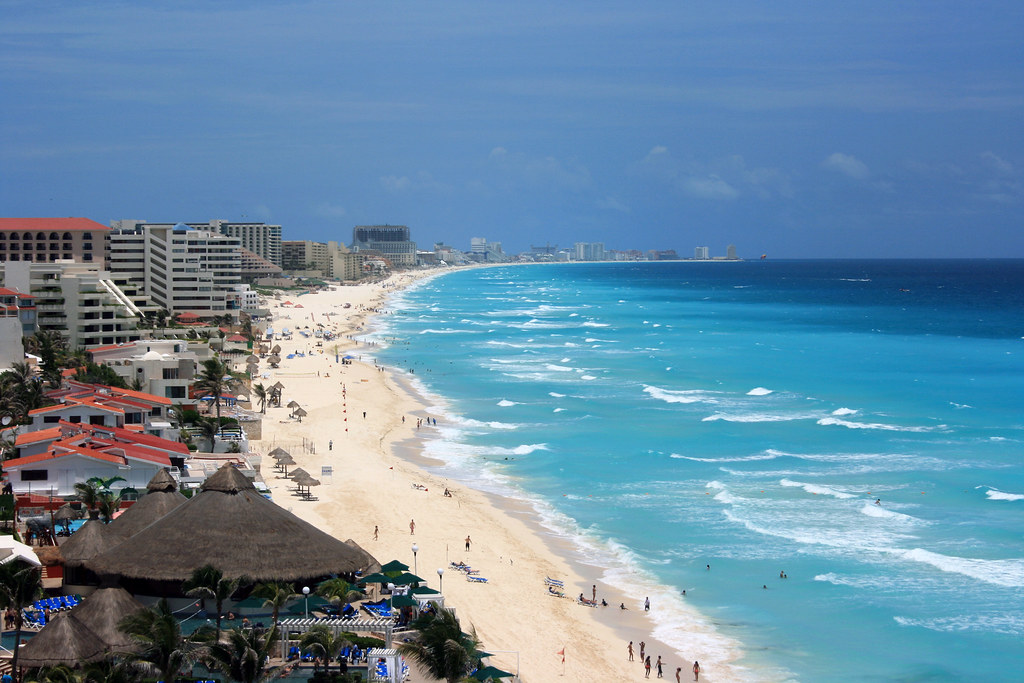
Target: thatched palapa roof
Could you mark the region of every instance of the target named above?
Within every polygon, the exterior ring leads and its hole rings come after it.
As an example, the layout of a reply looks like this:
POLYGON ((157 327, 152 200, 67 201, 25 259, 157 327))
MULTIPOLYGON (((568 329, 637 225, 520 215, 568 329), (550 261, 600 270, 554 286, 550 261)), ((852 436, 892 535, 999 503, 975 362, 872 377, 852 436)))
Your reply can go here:
POLYGON ((83 602, 72 610, 72 614, 94 634, 100 638, 110 652, 123 652, 133 649, 135 645, 130 637, 123 633, 118 626, 121 620, 128 615, 145 608, 145 606, 124 589, 119 587, 99 589, 90 594, 83 602))
POLYGON ((125 538, 132 536, 186 502, 187 498, 179 492, 177 483, 166 468, 162 468, 153 477, 147 485, 147 493, 110 523, 109 527, 125 538))
POLYGON ((350 574, 366 568, 365 556, 262 496, 245 476, 229 464, 222 467, 202 485, 200 492, 191 499, 112 550, 94 558, 86 566, 98 574, 157 581, 184 581, 199 567, 211 564, 229 577, 245 576, 254 581, 300 581, 336 574, 350 574))
POLYGON ((107 651, 107 647, 101 638, 95 634, 71 612, 60 612, 53 615, 49 623, 23 646, 19 653, 19 666, 29 668, 64 664, 73 667, 86 663, 103 659, 107 651))
POLYGON ((83 566, 87 561, 121 544, 124 538, 118 531, 96 519, 89 519, 60 546, 60 550, 65 566, 70 568, 83 566))

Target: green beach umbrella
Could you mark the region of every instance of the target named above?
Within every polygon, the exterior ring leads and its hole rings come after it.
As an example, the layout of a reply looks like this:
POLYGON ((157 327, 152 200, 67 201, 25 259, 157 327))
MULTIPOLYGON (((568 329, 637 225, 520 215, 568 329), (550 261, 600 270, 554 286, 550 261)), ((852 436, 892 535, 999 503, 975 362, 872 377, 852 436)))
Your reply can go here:
POLYGON ((430 588, 426 586, 421 586, 413 589, 408 592, 412 595, 420 596, 427 595, 440 595, 440 591, 430 588))
POLYGON ((393 608, 412 607, 418 606, 418 602, 414 599, 407 596, 400 595, 391 597, 388 601, 389 606, 393 608))
POLYGON ((477 670, 477 671, 470 675, 473 678, 480 681, 485 681, 491 679, 510 678, 514 676, 512 673, 504 671, 492 666, 488 666, 477 670))
POLYGON ((393 560, 382 567, 381 572, 386 574, 406 572, 409 570, 409 566, 404 564, 397 560, 393 560))
POLYGON ((424 583, 425 579, 419 577, 414 574, 406 572, 397 577, 393 578, 391 581, 397 585, 406 585, 414 583, 424 583))
POLYGON ((357 579, 356 584, 366 584, 375 583, 386 584, 392 582, 392 578, 379 573, 374 573, 357 579))

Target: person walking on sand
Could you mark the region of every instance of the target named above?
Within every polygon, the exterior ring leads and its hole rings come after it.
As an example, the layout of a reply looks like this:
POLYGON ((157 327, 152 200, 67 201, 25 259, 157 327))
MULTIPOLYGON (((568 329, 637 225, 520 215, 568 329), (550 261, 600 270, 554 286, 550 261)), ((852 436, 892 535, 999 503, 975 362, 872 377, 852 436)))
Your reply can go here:
POLYGON ((645 650, 646 646, 645 641, 640 641, 639 646, 639 650, 641 661, 644 661, 645 657, 645 650))
POLYGON ((414 535, 415 531, 415 523, 414 519, 412 519, 409 526, 411 535, 414 535))
POLYGON ((657 678, 663 678, 663 665, 662 660, 660 654, 657 659, 656 665, 657 671, 657 678))
POLYGON ((592 585, 592 601, 596 603, 596 585, 592 585))
POLYGON ((644 606, 645 612, 649 612, 650 608, 650 603, 649 598, 648 596, 645 600, 644 606))
POLYGON ((329 451, 332 451, 333 449, 333 440, 330 440, 329 443, 329 451))
POLYGON ((693 665, 694 681, 699 681, 700 666, 698 661, 695 661, 693 665))
POLYGON ((647 656, 644 661, 645 673, 645 678, 649 678, 650 673, 651 669, 651 663, 650 656, 647 656))
POLYGON ((627 648, 628 656, 628 661, 634 661, 634 655, 633 642, 629 641, 627 648))
POLYGON ((466 551, 470 551, 471 545, 471 539, 469 535, 468 534, 465 540, 465 549, 466 551))
POLYGON ((675 678, 676 678, 676 683, 681 683, 681 667, 677 667, 675 678))
POLYGON ((376 542, 377 541, 379 537, 379 530, 377 525, 375 525, 373 534, 373 538, 376 542))

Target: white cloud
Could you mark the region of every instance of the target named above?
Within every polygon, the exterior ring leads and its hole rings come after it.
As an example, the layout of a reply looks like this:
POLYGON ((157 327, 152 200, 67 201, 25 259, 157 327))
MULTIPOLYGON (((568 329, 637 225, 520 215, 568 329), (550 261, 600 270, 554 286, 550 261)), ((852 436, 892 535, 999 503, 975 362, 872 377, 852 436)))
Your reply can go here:
POLYGON ((630 208, 614 197, 609 196, 597 201, 597 208, 613 210, 625 213, 630 213, 630 208))
POLYGON ((982 159, 988 167, 1003 175, 1013 175, 1014 169, 1012 164, 990 151, 986 151, 980 155, 982 159))
POLYGON ((861 161, 853 156, 837 152, 832 154, 822 162, 822 166, 827 169, 835 171, 857 180, 862 180, 867 178, 870 174, 867 166, 861 161))
POLYGON ((724 200, 731 200, 737 198, 740 193, 736 188, 715 175, 705 177, 691 177, 683 179, 681 185, 683 190, 691 196, 703 199, 724 200))
POLYGON ((381 186, 390 191, 397 192, 408 190, 411 186, 411 182, 409 178, 405 176, 399 176, 390 175, 386 176, 382 176, 380 179, 381 186))
POLYGON ((341 206, 327 202, 323 202, 315 206, 313 210, 316 215, 329 218, 341 218, 347 216, 347 210, 341 206))

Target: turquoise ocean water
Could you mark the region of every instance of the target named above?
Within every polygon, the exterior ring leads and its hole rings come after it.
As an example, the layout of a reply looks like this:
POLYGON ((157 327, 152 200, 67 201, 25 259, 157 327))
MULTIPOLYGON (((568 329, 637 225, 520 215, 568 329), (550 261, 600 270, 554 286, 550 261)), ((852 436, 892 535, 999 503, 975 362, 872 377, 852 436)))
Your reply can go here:
POLYGON ((428 445, 428 454, 443 461, 442 474, 531 501, 551 533, 569 538, 612 582, 652 599, 656 636, 712 667, 738 648, 743 657, 725 674, 740 680, 867 681, 1019 680, 1024 648, 1024 261, 761 261, 757 262, 540 265, 464 270, 436 277, 397 295, 396 314, 377 319, 378 358, 407 371, 434 403, 441 437, 428 445), (679 628, 694 608, 715 633, 679 628))

